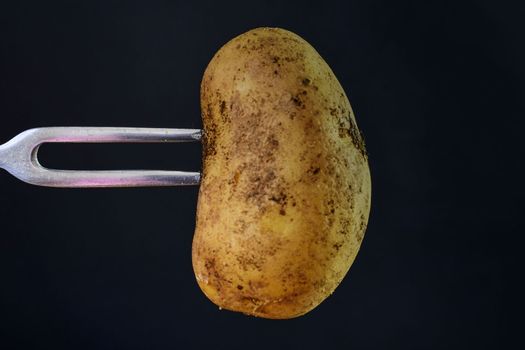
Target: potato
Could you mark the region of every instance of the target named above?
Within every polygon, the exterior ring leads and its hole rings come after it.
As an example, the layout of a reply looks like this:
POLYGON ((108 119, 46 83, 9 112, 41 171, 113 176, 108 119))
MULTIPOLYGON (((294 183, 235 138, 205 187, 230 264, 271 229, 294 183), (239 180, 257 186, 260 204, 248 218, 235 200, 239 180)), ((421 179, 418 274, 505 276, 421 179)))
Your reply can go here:
POLYGON ((312 46, 295 34, 279 28, 258 28, 236 37, 219 50, 208 65, 201 84, 201 103, 203 123, 203 170, 197 210, 197 220, 192 252, 193 267, 199 286, 208 298, 222 308, 266 318, 283 319, 303 315, 318 305, 334 291, 353 263, 363 238, 369 215, 371 192, 371 182, 364 142, 345 92, 329 67, 312 46))

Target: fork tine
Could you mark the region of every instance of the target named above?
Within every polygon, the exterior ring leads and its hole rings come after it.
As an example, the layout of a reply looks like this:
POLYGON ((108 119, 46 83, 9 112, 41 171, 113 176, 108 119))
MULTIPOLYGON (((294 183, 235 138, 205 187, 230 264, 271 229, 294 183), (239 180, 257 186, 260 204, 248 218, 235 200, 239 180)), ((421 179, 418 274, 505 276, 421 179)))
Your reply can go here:
POLYGON ((46 127, 27 130, 23 134, 29 134, 25 137, 32 137, 40 143, 59 142, 100 143, 142 143, 175 142, 186 142, 199 141, 201 137, 201 129, 173 129, 151 128, 102 127, 46 127))
POLYGON ((191 172, 154 170, 137 170, 81 171, 50 169, 43 167, 38 160, 38 148, 45 143, 130 143, 193 142, 201 140, 201 130, 197 129, 126 128, 98 127, 55 127, 31 129, 23 132, 5 144, 0 145, 0 166, 19 179, 28 183, 41 186, 56 187, 80 187, 84 188, 101 187, 136 187, 197 185, 200 181, 200 172, 191 172))
POLYGON ((38 167, 24 178, 16 176, 23 181, 35 185, 50 187, 75 188, 129 187, 179 186, 190 185, 198 185, 200 181, 200 172, 194 172, 169 171, 143 170, 126 170, 104 171, 85 171, 55 170, 38 167))

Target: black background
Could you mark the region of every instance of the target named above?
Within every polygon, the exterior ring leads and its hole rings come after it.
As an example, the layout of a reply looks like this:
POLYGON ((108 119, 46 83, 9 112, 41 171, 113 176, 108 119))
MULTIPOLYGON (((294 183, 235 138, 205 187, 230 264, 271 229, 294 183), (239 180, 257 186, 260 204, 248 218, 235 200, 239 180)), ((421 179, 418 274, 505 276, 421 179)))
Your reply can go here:
MULTIPOLYGON (((258 348, 436 349, 497 348, 510 345, 523 322, 515 318, 514 279, 519 279, 519 223, 523 154, 525 52, 521 33, 524 9, 498 1, 323 1, 308 3, 277 1, 230 2, 152 1, 31 1, 1 2, 0 11, 0 141, 4 142, 27 128, 42 126, 97 126, 200 127, 199 86, 204 69, 216 50, 229 39, 256 26, 278 26, 294 31, 310 42, 330 65, 347 91, 368 146, 373 180, 373 206, 365 240, 355 264, 334 295, 305 317, 284 321, 263 320, 218 310, 200 291, 194 279, 190 255, 198 188, 71 190, 40 188, 24 184, 2 171, 0 181, 0 348, 151 349, 211 347, 215 349, 258 348)), ((40 152, 46 166, 77 169, 154 168, 193 170, 200 169, 200 145, 45 145, 40 152)))

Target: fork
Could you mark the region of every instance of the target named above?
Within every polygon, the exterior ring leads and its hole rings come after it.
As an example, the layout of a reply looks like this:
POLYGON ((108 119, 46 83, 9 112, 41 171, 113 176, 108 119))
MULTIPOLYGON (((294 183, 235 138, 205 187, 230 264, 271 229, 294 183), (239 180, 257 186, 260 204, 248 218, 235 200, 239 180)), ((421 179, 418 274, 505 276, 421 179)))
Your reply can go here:
POLYGON ((185 185, 198 185, 200 181, 200 172, 195 172, 155 170, 72 170, 50 169, 42 166, 38 159, 38 148, 45 143, 139 143, 196 142, 201 140, 201 129, 128 128, 124 127, 46 127, 30 129, 19 134, 5 144, 0 145, 0 168, 4 169, 17 178, 27 183, 40 186, 70 188, 124 187, 180 186, 185 185))

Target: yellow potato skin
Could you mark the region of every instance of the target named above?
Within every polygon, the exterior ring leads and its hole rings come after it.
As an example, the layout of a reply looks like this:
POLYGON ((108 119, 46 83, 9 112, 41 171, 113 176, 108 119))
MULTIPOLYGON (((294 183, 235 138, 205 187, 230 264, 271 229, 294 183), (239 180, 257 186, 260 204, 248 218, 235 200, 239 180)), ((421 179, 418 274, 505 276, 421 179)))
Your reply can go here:
POLYGON ((222 308, 266 318, 284 319, 303 315, 314 308, 333 292, 353 263, 364 235, 370 210, 371 184, 368 161, 363 140, 345 92, 329 67, 312 46, 295 34, 279 28, 257 28, 234 38, 219 50, 208 65, 201 84, 201 104, 203 124, 203 167, 192 253, 193 267, 199 286, 209 299, 222 308))

